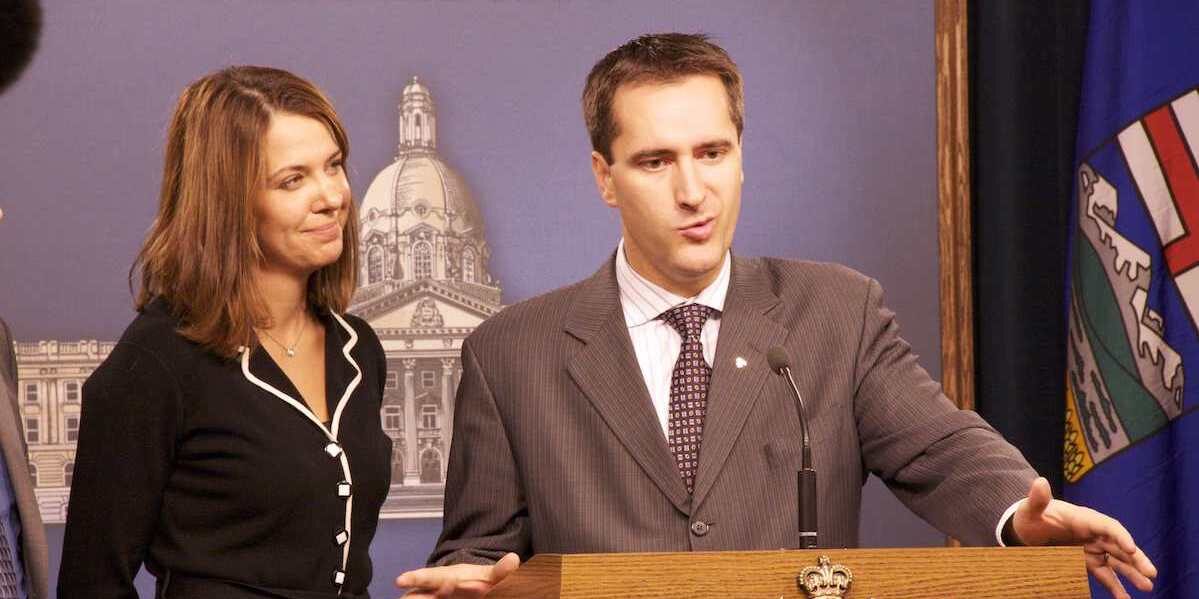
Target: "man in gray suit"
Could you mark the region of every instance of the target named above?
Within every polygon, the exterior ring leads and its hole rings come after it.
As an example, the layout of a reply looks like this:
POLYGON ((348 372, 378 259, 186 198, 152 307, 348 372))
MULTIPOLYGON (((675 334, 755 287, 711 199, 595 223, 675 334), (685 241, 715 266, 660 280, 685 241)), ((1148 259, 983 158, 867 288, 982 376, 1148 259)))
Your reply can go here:
POLYGON ((740 207, 743 100, 740 73, 725 52, 701 35, 666 34, 638 37, 610 53, 592 69, 582 99, 592 144, 591 165, 602 200, 620 212, 623 237, 612 258, 587 280, 508 308, 480 326, 465 344, 446 491, 444 530, 427 568, 405 573, 396 582, 414 597, 479 597, 534 553, 764 549, 799 546, 794 478, 800 459, 800 423, 787 384, 768 367, 766 353, 784 347, 807 405, 814 466, 821 472, 818 502, 820 546, 857 546, 861 488, 869 472, 877 474, 908 507, 947 534, 973 545, 1083 543, 1091 573, 1122 597, 1118 573, 1145 590, 1157 572, 1118 521, 1051 497, 1046 480, 1038 478, 1020 454, 974 413, 957 409, 917 363, 875 281, 839 265, 733 256, 730 249, 740 207))
POLYGON ((12 339, 6 323, 0 318, 0 450, 3 460, 0 482, 0 539, 0 597, 27 597, 31 599, 46 599, 48 574, 47 543, 29 470, 19 408, 16 381, 16 366, 12 339), (6 575, 4 569, 14 570, 6 575))
MULTIPOLYGON (((0 599, 48 599, 48 554, 47 544, 30 474, 18 401, 16 364, 12 338, 6 323, 0 318, 0 453, 3 459, 0 469, 0 599)), ((3 50, 0 54, 0 94, 15 81, 31 60, 36 49, 41 27, 41 8, 37 0, 17 0, 0 5, 0 39, 3 50)), ((0 222, 4 214, 0 208, 0 222)))

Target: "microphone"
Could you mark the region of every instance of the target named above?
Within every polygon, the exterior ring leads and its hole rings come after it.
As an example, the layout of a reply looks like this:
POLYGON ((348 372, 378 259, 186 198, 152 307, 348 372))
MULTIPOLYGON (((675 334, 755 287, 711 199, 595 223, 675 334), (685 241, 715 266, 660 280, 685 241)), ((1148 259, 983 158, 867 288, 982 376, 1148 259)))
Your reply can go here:
POLYGON ((812 465, 810 439, 805 408, 802 396, 792 377, 789 358, 783 347, 775 346, 768 351, 767 360, 770 368, 777 374, 785 378, 796 399, 797 412, 801 424, 802 448, 801 469, 798 473, 798 499, 797 508, 800 538, 800 549, 816 548, 818 533, 816 472, 812 465))

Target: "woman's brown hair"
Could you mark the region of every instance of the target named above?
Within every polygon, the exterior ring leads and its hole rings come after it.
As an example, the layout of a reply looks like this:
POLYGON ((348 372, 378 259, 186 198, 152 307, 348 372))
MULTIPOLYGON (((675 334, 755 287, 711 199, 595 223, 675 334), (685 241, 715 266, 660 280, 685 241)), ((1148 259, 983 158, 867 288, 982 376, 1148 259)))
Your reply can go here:
MULTIPOLYGON (((189 85, 181 94, 169 126, 158 212, 148 235, 130 270, 130 285, 139 268, 142 282, 134 303, 139 311, 156 298, 163 298, 180 324, 179 333, 220 356, 233 357, 241 346, 253 347, 258 343, 253 328, 269 324, 266 309, 252 279, 252 268, 264 258, 256 239, 253 200, 263 186, 264 170, 262 143, 274 112, 302 115, 325 123, 345 159, 350 154, 346 132, 331 103, 313 84, 284 70, 254 66, 234 66, 212 73, 189 85)), ((358 221, 354 202, 350 200, 343 235, 343 251, 337 261, 318 270, 309 278, 307 296, 311 308, 344 312, 356 285, 358 237, 358 221)))

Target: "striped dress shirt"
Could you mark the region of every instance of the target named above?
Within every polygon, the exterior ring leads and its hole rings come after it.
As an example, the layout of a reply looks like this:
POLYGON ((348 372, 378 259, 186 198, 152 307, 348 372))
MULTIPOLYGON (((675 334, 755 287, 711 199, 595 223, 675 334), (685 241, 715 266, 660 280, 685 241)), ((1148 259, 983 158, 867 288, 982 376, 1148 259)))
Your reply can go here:
POLYGON ((704 357, 709 366, 713 365, 720 324, 720 314, 723 310, 730 279, 730 257, 727 251, 717 278, 696 296, 688 298, 674 294, 647 280, 633 269, 624 254, 623 238, 618 247, 615 263, 616 275, 624 317, 640 369, 664 435, 669 440, 668 430, 671 376, 682 345, 682 339, 678 332, 664 321, 656 318, 662 313, 676 306, 693 303, 713 308, 716 312, 704 325, 701 336, 704 357))

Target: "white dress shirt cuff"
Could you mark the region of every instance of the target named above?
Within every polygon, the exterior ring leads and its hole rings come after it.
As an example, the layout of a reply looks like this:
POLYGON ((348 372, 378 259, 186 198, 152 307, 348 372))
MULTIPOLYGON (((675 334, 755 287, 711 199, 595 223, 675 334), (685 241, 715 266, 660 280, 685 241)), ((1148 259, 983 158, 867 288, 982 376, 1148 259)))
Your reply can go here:
POLYGON ((1005 512, 1004 512, 999 520, 995 530, 995 537, 997 542, 1000 547, 1006 547, 1002 537, 1002 533, 1005 525, 1013 516, 1015 512, 1027 498, 1023 498, 1012 504, 1005 512))

